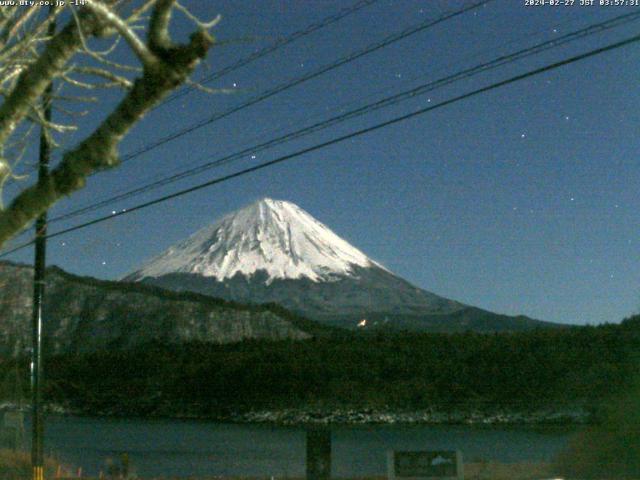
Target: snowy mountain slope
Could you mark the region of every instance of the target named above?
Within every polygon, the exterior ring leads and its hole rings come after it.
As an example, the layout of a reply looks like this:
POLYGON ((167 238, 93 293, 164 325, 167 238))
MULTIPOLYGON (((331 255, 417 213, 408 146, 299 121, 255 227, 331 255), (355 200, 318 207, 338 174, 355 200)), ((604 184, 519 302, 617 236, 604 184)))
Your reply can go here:
POLYGON ((294 204, 284 201, 263 199, 231 214, 173 246, 124 279, 128 281, 139 281, 178 291, 190 291, 243 303, 277 303, 294 312, 324 323, 340 326, 373 325, 406 329, 441 331, 458 331, 472 329, 483 331, 518 330, 546 324, 524 317, 511 317, 495 314, 448 299, 416 287, 385 269, 294 204))
POLYGON ((204 228, 185 240, 167 250, 132 275, 127 279, 155 278, 174 273, 191 273, 224 281, 239 273, 250 277, 260 270, 267 273, 267 284, 276 279, 295 279, 306 278, 316 282, 331 280, 337 276, 352 274, 354 266, 366 268, 374 266, 381 267, 299 207, 289 202, 265 198, 225 217, 212 225, 204 228))

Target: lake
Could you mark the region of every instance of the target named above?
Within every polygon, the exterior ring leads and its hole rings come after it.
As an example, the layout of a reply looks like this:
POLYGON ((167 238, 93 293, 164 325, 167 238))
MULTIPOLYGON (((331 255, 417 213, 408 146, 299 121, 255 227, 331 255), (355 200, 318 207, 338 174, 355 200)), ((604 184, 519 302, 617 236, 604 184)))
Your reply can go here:
MULTIPOLYGON (((212 475, 298 477, 305 476, 306 431, 303 427, 218 423, 199 420, 162 420, 51 416, 46 419, 45 451, 70 464, 83 467, 84 474, 96 475, 109 458, 117 459, 126 452, 136 473, 141 476, 187 476, 212 475)), ((466 462, 480 459, 507 462, 528 461, 548 461, 567 444, 572 428, 495 427, 436 425, 368 425, 364 426, 335 426, 331 428, 332 446, 332 473, 336 478, 386 474, 386 454, 387 450, 446 449, 461 449, 466 462)))

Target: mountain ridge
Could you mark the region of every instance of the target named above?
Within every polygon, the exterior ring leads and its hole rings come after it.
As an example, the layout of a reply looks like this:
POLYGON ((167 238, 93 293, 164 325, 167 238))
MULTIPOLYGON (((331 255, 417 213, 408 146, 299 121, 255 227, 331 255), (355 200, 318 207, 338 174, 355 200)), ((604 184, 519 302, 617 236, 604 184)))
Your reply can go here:
MULTIPOLYGON (((118 282, 74 275, 56 267, 48 267, 46 281, 44 339, 50 353, 93 351, 104 349, 125 349, 155 341, 177 344, 190 342, 229 343, 252 339, 299 340, 332 333, 331 329, 295 315, 276 305, 244 305, 191 292, 172 292, 151 285, 118 282)), ((21 349, 29 345, 33 271, 32 267, 0 260, 0 355, 18 355, 21 349)))
POLYGON ((483 331, 515 330, 556 325, 522 316, 513 317, 494 313, 445 298, 417 287, 393 273, 341 238, 302 209, 289 202, 266 198, 229 214, 169 248, 128 276, 124 280, 143 282, 178 291, 191 291, 244 303, 278 303, 288 310, 316 321, 342 327, 362 327, 381 326, 417 330, 445 330, 447 319, 451 322, 448 330, 477 329, 483 331))
POLYGON ((158 277, 168 273, 193 273, 223 281, 239 273, 249 276, 261 270, 267 271, 267 283, 274 279, 292 278, 308 278, 314 281, 329 281, 336 275, 350 275, 352 266, 384 268, 344 240, 295 204, 286 201, 264 198, 239 210, 229 213, 211 225, 203 228, 150 260, 140 269, 124 277, 124 280, 148 277, 158 277))

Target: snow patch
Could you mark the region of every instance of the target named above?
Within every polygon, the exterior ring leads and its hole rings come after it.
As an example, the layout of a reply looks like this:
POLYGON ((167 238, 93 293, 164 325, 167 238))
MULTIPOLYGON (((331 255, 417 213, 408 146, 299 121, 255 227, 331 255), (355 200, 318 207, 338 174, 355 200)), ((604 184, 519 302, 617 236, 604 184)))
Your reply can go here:
POLYGON ((355 266, 369 268, 374 266, 384 268, 334 233, 327 227, 293 203, 266 198, 228 215, 212 225, 204 228, 165 251, 133 274, 136 278, 157 277, 172 273, 193 273, 223 281, 239 273, 249 277, 259 271, 265 271, 268 277, 267 284, 276 279, 299 279, 304 277, 316 282, 333 280, 336 276, 351 276, 355 266))

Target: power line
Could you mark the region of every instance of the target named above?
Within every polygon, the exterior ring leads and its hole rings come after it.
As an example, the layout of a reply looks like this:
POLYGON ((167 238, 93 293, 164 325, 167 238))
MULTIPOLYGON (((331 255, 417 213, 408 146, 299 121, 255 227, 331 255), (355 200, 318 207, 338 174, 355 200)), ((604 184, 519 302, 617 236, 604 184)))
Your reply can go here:
MULTIPOLYGON (((114 191, 114 195, 97 203, 90 203, 80 207, 73 211, 50 220, 50 222, 74 217, 80 214, 95 210, 101 206, 151 190, 156 186, 161 186, 170 183, 174 177, 186 178, 193 171, 200 168, 207 169, 217 166, 215 161, 206 163, 196 167, 192 167, 185 171, 181 168, 175 168, 169 173, 164 175, 160 174, 149 178, 150 183, 133 189, 122 188, 114 191)), ((252 141, 257 141, 262 142, 250 148, 242 151, 245 153, 256 153, 263 150, 262 146, 264 141, 279 132, 274 132, 268 135, 265 129, 262 135, 254 136, 252 141)), ((375 97, 375 95, 391 90, 390 86, 371 94, 361 97, 360 102, 375 97)), ((344 112, 346 108, 358 104, 360 101, 349 101, 334 109, 339 111, 344 112)), ((493 50, 485 49, 474 53, 465 57, 466 59, 477 58, 480 54, 493 50)), ((528 37, 534 37, 539 36, 541 32, 532 32, 519 38, 518 40, 528 37)), ((574 19, 555 25, 558 26, 573 23, 576 19, 574 19)), ((421 75, 408 80, 412 81, 425 77, 425 75, 421 75)), ((322 117, 317 113, 308 118, 316 119, 322 117)), ((295 121, 289 121, 287 127, 295 125, 295 121)), ((609 21, 613 21, 621 17, 617 17, 609 21)), ((511 44, 515 41, 511 41, 506 44, 511 44)), ((554 39, 557 41, 564 37, 554 39)), ((282 132, 283 128, 278 131, 282 132)), ((281 135, 278 139, 283 138, 281 135)), ((405 83, 409 83, 405 79, 405 83)))
POLYGON ((314 71, 265 91, 249 100, 241 104, 207 118, 146 145, 122 157, 122 163, 129 161, 162 145, 177 139, 214 122, 269 98, 282 92, 318 77, 326 73, 408 37, 415 34, 489 3, 494 0, 483 0, 433 19, 430 19, 391 35, 362 49, 352 53, 314 71))
POLYGON ((498 57, 492 60, 388 97, 286 134, 262 143, 245 148, 237 152, 192 168, 182 171, 114 196, 51 219, 50 223, 66 220, 98 209, 114 202, 121 201, 206 171, 212 168, 229 163, 252 153, 257 153, 264 150, 338 124, 343 122, 427 93, 460 80, 468 78, 522 59, 566 44, 593 34, 637 20, 640 16, 640 12, 634 12, 616 17, 584 28, 512 53, 498 57))
POLYGON ((265 91, 249 100, 241 104, 202 120, 183 129, 161 138, 121 157, 121 162, 125 163, 153 150, 158 147, 170 142, 223 118, 260 102, 280 93, 349 63, 403 39, 489 3, 494 0, 483 0, 446 14, 434 19, 429 19, 386 37, 380 41, 369 45, 363 49, 352 53, 328 65, 321 67, 317 70, 265 91))
MULTIPOLYGON (((278 40, 272 44, 257 51, 246 57, 241 59, 230 65, 199 80, 199 83, 207 83, 221 78, 232 72, 257 60, 281 48, 334 23, 375 3, 380 0, 360 0, 351 6, 344 8, 336 13, 278 40)), ((177 92, 163 100, 153 108, 156 109, 172 101, 193 91, 195 87, 191 87, 177 92)), ((34 166, 26 174, 33 172, 38 168, 34 166)), ((15 185, 15 182, 8 185, 15 185)))
POLYGON ((289 89, 313 79, 333 70, 403 39, 489 3, 495 0, 483 0, 433 19, 430 19, 407 28, 397 33, 391 34, 380 41, 369 45, 363 49, 352 53, 314 71, 267 90, 247 101, 241 104, 202 120, 183 129, 161 138, 121 157, 121 162, 125 163, 153 150, 158 147, 170 142, 223 118, 260 102, 289 89))
MULTIPOLYGON (((431 106, 425 107, 407 114, 356 131, 277 158, 200 184, 135 206, 112 215, 105 216, 50 234, 45 238, 52 238, 75 231, 170 200, 207 187, 237 178, 327 147, 404 121, 413 118, 458 102, 549 71, 635 43, 640 41, 640 34, 621 41, 529 71, 452 98, 431 106)), ((30 241, 1 254, 0 258, 4 257, 34 243, 30 241)))
MULTIPOLYGON (((229 73, 249 64, 254 61, 318 30, 334 23, 378 1, 379 0, 360 0, 350 7, 345 8, 333 15, 328 16, 316 23, 311 24, 305 28, 297 31, 250 55, 226 67, 199 80, 199 83, 208 83, 221 78, 229 73)), ((159 106, 169 103, 193 91, 193 86, 192 88, 179 91, 168 97, 159 106)))

